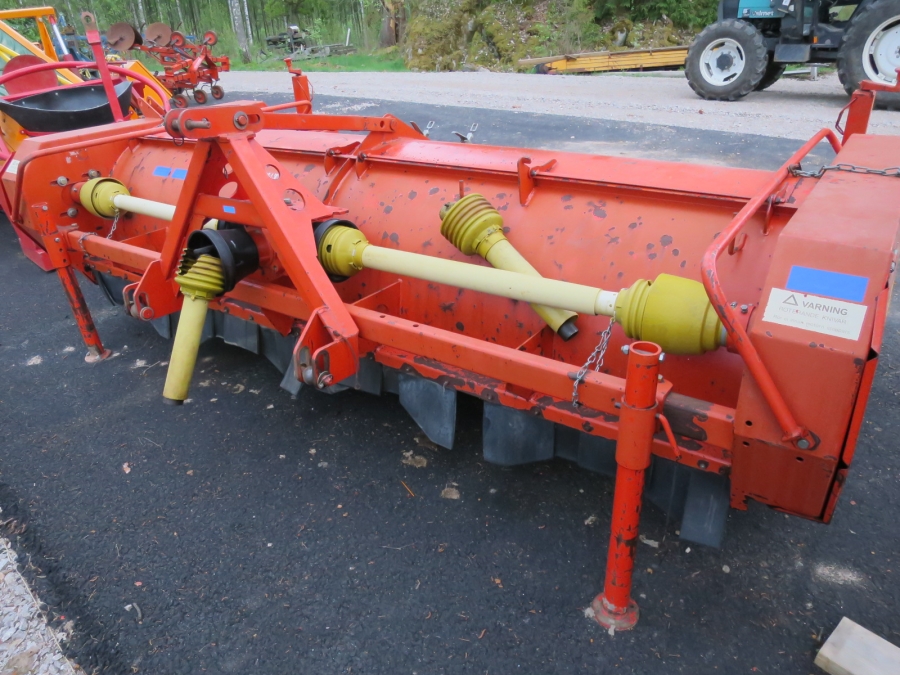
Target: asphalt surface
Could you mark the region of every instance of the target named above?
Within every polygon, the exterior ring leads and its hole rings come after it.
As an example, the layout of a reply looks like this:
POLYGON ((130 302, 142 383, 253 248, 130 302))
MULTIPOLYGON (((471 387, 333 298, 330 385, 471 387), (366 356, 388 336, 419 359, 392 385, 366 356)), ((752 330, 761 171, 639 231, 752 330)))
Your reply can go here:
MULTIPOLYGON (((454 132, 465 135, 477 124, 471 140, 475 143, 530 148, 544 148, 585 153, 623 156, 773 170, 778 168, 804 141, 716 131, 700 131, 691 128, 609 120, 587 119, 579 117, 487 109, 317 95, 314 109, 323 113, 377 116, 391 114, 407 122, 415 122, 423 131, 431 121, 430 139, 458 142, 459 138, 454 132)), ((817 166, 833 158, 834 154, 826 143, 809 156, 809 166, 817 166)), ((267 92, 264 99, 271 104, 283 103, 293 99, 291 95, 267 92)), ((251 100, 261 95, 253 92, 228 93, 228 100, 251 100)))
MULTIPOLYGON (((379 398, 350 391, 330 397, 304 388, 296 399, 279 389, 280 375, 266 360, 215 340, 202 346, 190 402, 178 409, 162 405, 161 394, 169 346, 151 327, 126 317, 93 286, 83 284, 98 330, 116 357, 90 366, 57 280, 25 260, 9 227, 0 226, 0 525, 29 563, 24 572, 58 624, 75 621, 69 652, 88 672, 117 673, 634 673, 813 673, 815 649, 844 615, 900 644, 900 536, 900 459, 896 452, 900 317, 890 312, 882 359, 850 477, 831 526, 790 518, 758 505, 732 514, 721 550, 679 544, 674 525, 650 505, 644 511, 641 531, 660 546, 639 545, 634 591, 643 613, 636 631, 609 636, 583 613, 602 585, 613 483, 562 461, 505 470, 481 459, 480 402, 462 396, 455 450, 431 447, 391 394, 379 398), (428 461, 422 469, 402 462, 409 450, 428 461), (458 489, 459 500, 441 498, 446 487, 458 489)), ((436 120, 435 138, 477 121, 476 141, 559 147, 574 142, 609 144, 613 151, 674 153, 688 138, 693 159, 775 168, 799 142, 671 129, 567 119, 549 124, 543 116, 391 103, 403 119, 436 120)), ((349 102, 319 97, 326 111, 340 112, 349 102)), ((388 108, 376 101, 363 112, 377 114, 388 108)))

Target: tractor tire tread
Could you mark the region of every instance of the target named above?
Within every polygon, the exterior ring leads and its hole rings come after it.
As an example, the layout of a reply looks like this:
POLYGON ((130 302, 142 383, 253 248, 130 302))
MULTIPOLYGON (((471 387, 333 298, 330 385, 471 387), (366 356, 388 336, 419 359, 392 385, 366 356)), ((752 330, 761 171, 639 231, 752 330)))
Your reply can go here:
POLYGON ((689 85, 696 94, 705 100, 736 101, 754 91, 764 76, 768 62, 768 54, 762 35, 758 29, 750 23, 737 19, 728 19, 708 25, 695 39, 688 50, 685 70, 689 85), (742 72, 738 79, 743 79, 741 85, 731 90, 715 91, 698 72, 695 78, 690 76, 691 70, 695 68, 703 51, 712 39, 723 37, 735 37, 734 32, 747 39, 747 44, 742 44, 745 49, 747 62, 745 68, 749 68, 749 76, 745 78, 742 72))
MULTIPOLYGON (((875 0, 864 5, 852 18, 838 53, 837 66, 838 77, 848 95, 852 95, 866 77, 865 70, 862 65, 862 52, 871 33, 882 23, 893 16, 900 15, 900 2, 896 0, 875 0)), ((891 110, 900 110, 900 94, 878 92, 876 95, 875 108, 891 110)))
POLYGON ((777 63, 772 60, 773 55, 770 55, 769 60, 762 78, 755 88, 755 91, 764 91, 776 83, 783 75, 786 68, 786 64, 777 63))

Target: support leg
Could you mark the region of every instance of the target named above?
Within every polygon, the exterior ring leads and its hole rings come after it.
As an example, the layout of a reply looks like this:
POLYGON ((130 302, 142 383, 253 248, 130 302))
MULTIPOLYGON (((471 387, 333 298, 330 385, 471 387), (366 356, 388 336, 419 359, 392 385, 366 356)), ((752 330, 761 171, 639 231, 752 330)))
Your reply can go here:
POLYGON ((110 351, 104 348, 101 341, 75 275, 71 267, 61 267, 56 270, 73 312, 77 324, 88 350, 85 361, 91 363, 110 357, 110 351))
POLYGON ((656 396, 659 360, 661 351, 658 345, 647 342, 636 342, 630 346, 626 375, 625 393, 622 401, 619 431, 616 452, 617 469, 610 540, 604 590, 592 603, 595 619, 604 627, 619 630, 628 630, 634 627, 639 617, 638 606, 631 597, 632 576, 638 539, 645 473, 650 464, 652 442, 656 427, 656 396))

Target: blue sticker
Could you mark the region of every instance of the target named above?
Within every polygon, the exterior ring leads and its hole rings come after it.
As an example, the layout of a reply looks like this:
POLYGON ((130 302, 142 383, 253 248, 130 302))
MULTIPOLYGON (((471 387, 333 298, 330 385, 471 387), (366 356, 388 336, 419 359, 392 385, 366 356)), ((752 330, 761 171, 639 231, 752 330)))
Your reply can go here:
POLYGON ((223 211, 226 213, 233 214, 237 213, 235 207, 226 205, 224 206, 223 207, 223 211))
POLYGON ((864 300, 869 278, 853 275, 793 265, 786 286, 787 290, 820 295, 855 302, 861 302, 864 300))
POLYGON ((174 169, 171 176, 175 179, 184 180, 187 175, 186 169, 174 169))
POLYGON ((170 167, 158 166, 153 170, 153 176, 165 178, 169 176, 172 170, 170 167))

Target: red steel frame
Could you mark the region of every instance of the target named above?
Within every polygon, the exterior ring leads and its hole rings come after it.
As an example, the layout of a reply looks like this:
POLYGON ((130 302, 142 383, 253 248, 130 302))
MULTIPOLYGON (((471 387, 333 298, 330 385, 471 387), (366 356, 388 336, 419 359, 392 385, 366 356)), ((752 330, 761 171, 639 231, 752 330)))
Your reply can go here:
MULTIPOLYGON (((373 343, 391 348, 379 359, 386 363, 398 363, 392 349, 410 352, 528 390, 541 380, 540 392, 565 402, 571 395, 571 366, 524 352, 392 317, 390 321, 364 304, 344 305, 318 264, 313 239, 303 228, 283 228, 279 222, 313 221, 342 215, 344 210, 324 204, 291 176, 283 176, 276 188, 259 168, 278 162, 252 138, 262 128, 388 132, 415 137, 417 132, 391 118, 291 115, 270 115, 262 104, 235 104, 200 110, 172 111, 169 120, 206 119, 212 121, 212 129, 183 133, 185 139, 217 139, 224 157, 246 188, 252 207, 243 201, 234 203, 237 222, 249 222, 263 229, 278 253, 295 290, 260 282, 244 282, 229 296, 237 301, 255 301, 260 311, 230 309, 255 318, 263 326, 280 327, 287 316, 309 322, 299 344, 308 344, 321 371, 327 353, 331 375, 337 382, 355 373, 359 354, 371 352, 373 343), (307 207, 299 213, 280 200, 278 190, 296 190, 307 207), (232 119, 236 110, 245 111, 253 121, 246 132, 235 132, 232 119), (357 343, 360 332, 366 338, 368 349, 361 353, 357 343)), ((180 300, 172 280, 178 255, 191 223, 221 215, 221 206, 230 200, 196 193, 214 142, 200 140, 195 146, 188 179, 178 201, 175 219, 166 230, 165 244, 159 253, 100 237, 82 238, 79 229, 65 232, 71 251, 88 253, 83 262, 137 282, 131 290, 137 313, 148 319, 179 310, 180 300)), ((732 412, 723 407, 706 406, 705 433, 710 442, 699 448, 672 448, 665 436, 654 441, 656 454, 713 470, 727 468, 729 461, 716 447, 730 447, 733 434, 732 412)), ((136 127, 111 135, 104 130, 79 141, 48 147, 24 159, 16 176, 14 194, 21 198, 30 163, 42 157, 144 137, 154 132, 153 121, 127 123, 136 127)), ((618 413, 615 404, 624 389, 621 378, 590 372, 579 395, 586 407, 615 417, 618 413)), ((707 270, 752 213, 765 202, 787 173, 784 166, 755 198, 751 199, 707 253, 703 268, 707 270)), ((703 275, 716 309, 722 314, 736 349, 747 342, 740 321, 733 316, 713 270, 703 275)), ((581 426, 588 418, 571 411, 547 409, 546 416, 581 426)), ((22 201, 4 191, 13 224, 23 228, 22 201)), ((617 437, 615 422, 590 421, 611 438, 617 437)), ((815 144, 812 140, 793 156, 788 164, 795 164, 815 144)), ((521 397, 508 391, 500 396, 514 404, 521 397)), ((664 400, 671 387, 663 383, 659 397, 664 400)), ((222 299, 218 306, 230 306, 229 299, 222 299)), ((752 352, 746 349, 745 360, 752 359, 752 352)), ((691 402, 684 402, 685 410, 691 411, 691 402)), ((829 134, 821 131, 814 141, 829 134)))
MULTIPOLYGON (((311 225, 348 213, 335 195, 344 176, 365 177, 373 166, 385 165, 400 170, 439 171, 428 154, 416 154, 424 136, 395 118, 310 115, 310 86, 300 71, 291 69, 296 101, 277 107, 249 101, 167 113, 164 135, 155 120, 133 121, 52 138, 24 148, 14 180, 3 174, 2 204, 14 226, 43 250, 60 277, 93 358, 105 353, 71 271, 78 268, 90 278, 97 271, 129 280, 124 296, 131 315, 147 320, 179 311, 181 299, 173 277, 187 235, 210 218, 228 218, 249 228, 260 248, 261 269, 210 306, 284 334, 300 328, 293 357, 297 373, 312 369, 311 383, 324 386, 353 377, 363 356, 370 356, 383 365, 452 383, 456 389, 514 408, 536 412, 547 420, 618 441, 613 531, 605 592, 595 603, 595 613, 613 616, 612 626, 630 628, 637 616, 629 596, 644 474, 652 454, 703 470, 729 475, 741 444, 735 430, 736 408, 674 392, 673 382, 659 376, 659 348, 645 343, 631 349, 623 376, 590 371, 579 390, 582 407, 571 406, 572 381, 579 362, 546 356, 542 345, 554 337, 541 330, 517 345, 497 343, 404 317, 404 283, 390 281, 352 301, 340 293, 319 264, 311 225), (74 204, 79 182, 51 197, 37 199, 28 188, 53 175, 61 156, 88 156, 109 171, 120 156, 139 151, 183 147, 187 176, 178 191, 174 218, 166 227, 133 232, 128 241, 106 238, 98 220, 66 224, 54 216, 74 204), (308 132, 311 145, 322 142, 320 155, 329 187, 323 197, 305 184, 260 139, 263 133, 308 132), (368 132, 368 136, 341 135, 344 145, 330 145, 334 135, 326 132, 368 132), (222 192, 223 174, 238 187, 230 195, 222 192), (274 113, 295 106, 298 114, 274 113)), ((644 187, 622 187, 649 199, 736 207, 737 214, 707 247, 700 268, 706 289, 728 332, 730 349, 740 355, 791 452, 818 450, 819 439, 800 423, 747 329, 751 314, 736 312, 719 277, 718 264, 726 252, 733 256, 745 249, 750 223, 760 223, 760 209, 767 206, 762 235, 788 221, 810 194, 811 185, 792 178, 790 171, 823 139, 842 152, 841 142, 825 129, 799 149, 782 168, 737 198, 732 188, 714 188, 701 195, 689 187, 690 177, 645 181, 644 187)), ((511 169, 492 162, 490 150, 466 149, 469 162, 482 161, 481 175, 516 179, 520 205, 530 204, 543 184, 607 186, 601 179, 566 173, 567 160, 534 162, 524 157, 511 169)), ((836 474, 823 507, 821 495, 798 514, 828 521, 850 458, 874 370, 875 358, 866 366, 859 402, 853 410, 849 445, 843 446, 844 468, 834 468, 834 458, 808 456, 816 461, 830 461, 836 474)), ((862 95, 851 103, 846 136, 863 133, 873 98, 862 95)), ((733 493, 732 505, 741 508, 750 488, 733 493)), ((883 298, 873 324, 878 335, 885 311, 883 298)))

